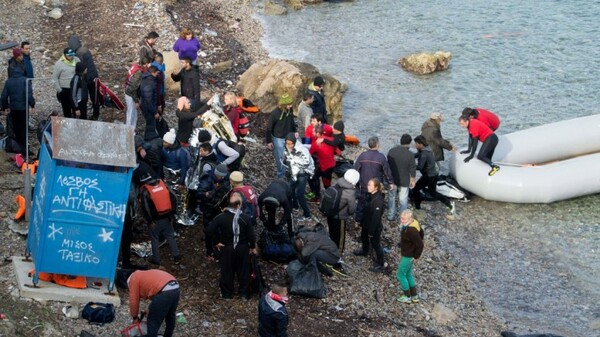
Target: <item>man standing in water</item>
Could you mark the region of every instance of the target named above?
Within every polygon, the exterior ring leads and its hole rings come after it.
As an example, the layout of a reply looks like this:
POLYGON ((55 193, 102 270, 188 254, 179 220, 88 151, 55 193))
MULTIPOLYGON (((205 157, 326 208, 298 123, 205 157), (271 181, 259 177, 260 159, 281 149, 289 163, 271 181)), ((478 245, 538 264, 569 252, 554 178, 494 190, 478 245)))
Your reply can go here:
POLYGON ((466 164, 473 158, 478 145, 478 141, 481 141, 483 144, 477 156, 478 159, 488 164, 491 168, 491 169, 487 175, 492 176, 501 169, 491 161, 496 147, 498 143, 498 137, 488 126, 476 119, 471 119, 467 116, 463 115, 459 119, 460 126, 467 129, 469 134, 469 145, 467 150, 459 152, 462 154, 470 153, 470 155, 463 160, 466 164))

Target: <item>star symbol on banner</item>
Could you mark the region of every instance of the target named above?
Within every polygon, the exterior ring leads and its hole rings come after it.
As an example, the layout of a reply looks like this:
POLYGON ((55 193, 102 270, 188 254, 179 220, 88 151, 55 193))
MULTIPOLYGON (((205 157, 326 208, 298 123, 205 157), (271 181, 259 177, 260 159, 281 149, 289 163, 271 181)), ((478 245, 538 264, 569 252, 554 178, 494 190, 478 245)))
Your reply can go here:
POLYGON ((54 240, 56 239, 56 235, 57 233, 62 235, 63 234, 62 231, 63 228, 62 227, 56 228, 54 223, 47 227, 52 231, 50 232, 52 233, 48 234, 48 238, 52 238, 52 240, 54 240))
POLYGON ((112 235, 114 231, 111 231, 107 232, 105 228, 102 228, 102 233, 98 235, 98 236, 102 238, 102 242, 106 242, 110 241, 110 242, 114 241, 112 237, 110 236, 112 235))

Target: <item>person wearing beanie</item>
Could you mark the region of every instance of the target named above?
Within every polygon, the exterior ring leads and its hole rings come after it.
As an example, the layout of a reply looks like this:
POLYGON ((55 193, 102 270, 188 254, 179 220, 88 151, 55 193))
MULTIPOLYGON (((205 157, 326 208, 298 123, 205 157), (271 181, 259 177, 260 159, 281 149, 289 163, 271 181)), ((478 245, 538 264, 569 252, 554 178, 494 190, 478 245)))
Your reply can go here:
POLYGON ((325 100, 324 95, 324 86, 325 82, 322 76, 317 76, 309 86, 307 92, 313 95, 314 99, 311 105, 313 112, 322 116, 323 123, 327 123, 327 112, 325 100))
POLYGON ((294 121, 294 115, 292 106, 293 102, 292 98, 289 95, 285 94, 280 97, 278 107, 271 112, 269 121, 267 125, 266 138, 267 148, 272 151, 273 151, 277 170, 276 174, 277 178, 282 178, 285 174, 285 169, 282 163, 282 159, 285 145, 285 138, 288 133, 296 133, 296 137, 298 136, 295 122, 294 121))
POLYGON ((73 117, 73 111, 75 107, 72 102, 72 96, 70 84, 76 72, 75 66, 81 60, 75 56, 75 52, 70 48, 64 48, 62 57, 55 63, 52 77, 57 94, 57 98, 62 107, 64 117, 70 118, 73 117))
POLYGON ((395 187, 388 192, 388 198, 387 219, 392 222, 396 217, 397 208, 396 205, 396 199, 398 198, 400 207, 399 214, 408 208, 409 189, 414 188, 416 179, 416 166, 414 154, 410 150, 410 145, 412 141, 412 137, 407 134, 403 134, 400 140, 400 144, 390 149, 387 155, 387 159, 393 179, 395 187))
POLYGON ((324 143, 332 146, 338 149, 340 153, 337 154, 339 154, 345 150, 345 142, 344 125, 343 121, 338 121, 334 123, 333 130, 333 140, 323 140, 324 143))
MULTIPOLYGON (((191 160, 189 152, 181 146, 179 142, 176 138, 176 134, 174 129, 172 129, 163 136, 163 143, 162 156, 163 166, 168 169, 179 172, 177 184, 183 186, 185 185, 185 179, 191 160)), ((168 181, 171 179, 165 179, 168 181)))
POLYGON ((74 117, 80 119, 87 120, 88 88, 85 75, 87 70, 85 66, 82 62, 78 62, 75 67, 75 74, 72 79, 70 84, 70 88, 72 100, 71 102, 74 109, 74 117))
POLYGON ((198 133, 198 141, 202 144, 211 144, 214 150, 218 162, 226 165, 231 170, 237 170, 241 164, 241 160, 239 159, 242 154, 235 149, 231 147, 232 143, 229 143, 223 139, 215 137, 213 137, 209 131, 205 129, 201 129, 198 133))
POLYGON ((314 175, 315 169, 314 161, 308 150, 296 137, 295 133, 288 133, 285 139, 284 164, 289 170, 290 183, 293 191, 293 205, 296 207, 300 206, 303 212, 303 216, 297 220, 307 220, 311 218, 311 214, 306 202, 305 191, 308 180, 314 175))
POLYGON ((440 174, 447 174, 449 171, 448 165, 443 165, 444 161, 444 149, 451 151, 456 151, 456 147, 452 143, 445 139, 443 137, 441 133, 441 124, 443 120, 442 114, 438 112, 433 112, 428 120, 423 123, 420 134, 424 136, 432 151, 440 174))
POLYGON ((252 186, 244 184, 244 176, 242 172, 238 171, 234 171, 230 174, 229 178, 232 189, 230 195, 234 193, 240 193, 243 197, 242 208, 242 212, 250 217, 253 225, 255 225, 256 221, 259 216, 258 200, 257 195, 255 190, 252 186))
POLYGON ((353 169, 348 169, 343 177, 337 180, 334 186, 341 191, 340 203, 337 214, 332 216, 327 216, 327 220, 329 235, 331 239, 337 246, 340 252, 343 253, 345 246, 346 221, 352 217, 356 210, 356 192, 355 187, 359 180, 360 176, 359 172, 353 169))

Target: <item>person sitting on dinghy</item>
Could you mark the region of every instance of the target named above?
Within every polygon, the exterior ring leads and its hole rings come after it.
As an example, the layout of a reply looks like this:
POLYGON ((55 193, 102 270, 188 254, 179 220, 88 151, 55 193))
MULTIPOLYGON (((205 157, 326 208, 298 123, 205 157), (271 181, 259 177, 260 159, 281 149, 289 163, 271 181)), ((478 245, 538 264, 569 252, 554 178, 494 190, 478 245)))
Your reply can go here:
POLYGON ((490 165, 491 169, 487 175, 492 176, 501 169, 491 161, 496 147, 498 143, 498 137, 488 126, 476 119, 469 119, 469 116, 462 115, 459 119, 460 126, 467 129, 469 134, 469 145, 467 150, 459 152, 462 154, 470 153, 470 155, 463 160, 466 164, 474 157, 478 144, 480 140, 483 144, 477 156, 478 159, 490 165))

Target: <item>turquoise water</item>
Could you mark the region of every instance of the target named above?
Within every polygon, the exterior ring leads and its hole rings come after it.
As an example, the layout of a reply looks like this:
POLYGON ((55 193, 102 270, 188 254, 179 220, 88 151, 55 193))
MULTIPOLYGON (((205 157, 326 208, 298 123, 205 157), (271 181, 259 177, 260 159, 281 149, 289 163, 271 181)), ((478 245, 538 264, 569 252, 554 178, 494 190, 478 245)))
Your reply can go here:
MULTIPOLYGON (((442 130, 445 137, 460 145, 465 145, 466 135, 456 121, 464 106, 481 106, 499 114, 502 120, 499 134, 559 120, 600 113, 600 1, 402 1, 380 0, 320 4, 280 17, 261 17, 267 31, 263 42, 272 57, 303 61, 314 65, 348 85, 349 89, 344 98, 344 115, 347 133, 357 135, 364 142, 371 134, 380 136, 384 153, 398 141, 402 133, 419 134, 421 125, 434 110, 445 114, 442 130), (447 50, 453 55, 449 70, 424 76, 407 73, 396 63, 399 58, 415 52, 447 50)), ((592 328, 600 321, 600 259, 600 196, 596 195, 550 205, 522 205, 481 202, 464 205, 463 209, 490 211, 490 215, 482 216, 476 232, 459 226, 447 232, 442 241, 457 253, 458 260, 470 266, 474 273, 474 286, 495 312, 521 333, 532 331, 561 333, 567 336, 600 336, 600 330, 592 328), (463 244, 467 235, 473 244, 463 244), (514 259, 515 263, 504 263, 507 258, 514 259)))

